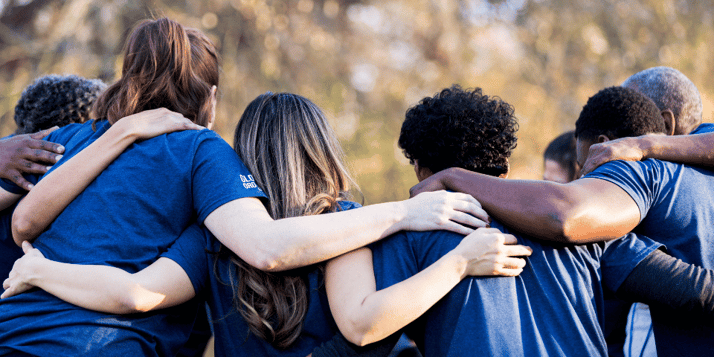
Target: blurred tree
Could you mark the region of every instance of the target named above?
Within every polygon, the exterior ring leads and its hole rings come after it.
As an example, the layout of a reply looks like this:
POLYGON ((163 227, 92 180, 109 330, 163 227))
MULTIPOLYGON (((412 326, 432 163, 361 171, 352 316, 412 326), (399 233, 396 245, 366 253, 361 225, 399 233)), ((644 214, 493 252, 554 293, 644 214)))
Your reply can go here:
POLYGON ((602 87, 620 84, 627 76, 651 66, 664 65, 680 69, 700 87, 705 105, 705 119, 711 118, 713 85, 703 80, 714 68, 711 44, 714 39, 711 1, 626 0, 594 2, 587 0, 286 0, 213 0, 201 1, 155 0, 136 1, 120 0, 0 0, 0 135, 13 132, 12 109, 23 88, 36 77, 49 73, 71 73, 113 81, 118 74, 122 46, 128 30, 140 19, 163 15, 206 32, 220 48, 223 68, 216 130, 230 142, 233 128, 247 103, 264 91, 290 91, 309 97, 325 110, 343 144, 368 204, 408 197, 407 189, 417 181, 396 143, 405 110, 420 99, 456 82, 465 87, 480 86, 489 95, 498 95, 515 106, 520 122, 519 144, 512 159, 513 177, 539 178, 542 170, 541 153, 547 143, 561 132, 572 128, 581 108, 588 98, 602 87))

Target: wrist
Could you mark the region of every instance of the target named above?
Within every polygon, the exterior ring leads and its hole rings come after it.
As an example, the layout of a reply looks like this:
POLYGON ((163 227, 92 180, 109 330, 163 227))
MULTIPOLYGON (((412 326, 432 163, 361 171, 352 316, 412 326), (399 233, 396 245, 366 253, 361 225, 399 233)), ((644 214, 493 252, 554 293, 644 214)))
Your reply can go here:
POLYGON ((130 142, 135 142, 139 135, 138 130, 131 118, 123 118, 114 124, 107 130, 107 134, 110 134, 111 137, 120 142, 127 140, 130 142))
POLYGON ((654 155, 656 155, 657 147, 657 139, 660 135, 645 135, 639 137, 631 138, 635 140, 635 145, 632 147, 636 147, 639 152, 641 156, 640 160, 650 159, 654 155))
POLYGON ((391 202, 392 208, 391 208, 393 220, 390 225, 395 228, 389 231, 388 235, 404 230, 409 230, 410 226, 409 217, 409 204, 411 199, 395 202, 391 202))
POLYGON ((455 275, 459 277, 459 281, 464 279, 467 275, 468 260, 460 251, 458 246, 444 256, 445 262, 449 264, 452 268, 455 275))

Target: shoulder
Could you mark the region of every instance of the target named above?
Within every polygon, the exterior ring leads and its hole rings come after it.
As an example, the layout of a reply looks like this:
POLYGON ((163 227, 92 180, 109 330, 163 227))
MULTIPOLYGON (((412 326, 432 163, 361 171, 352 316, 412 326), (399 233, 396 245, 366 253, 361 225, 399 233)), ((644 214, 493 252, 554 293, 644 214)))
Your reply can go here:
POLYGON ((714 132, 714 124, 710 123, 701 123, 696 129, 689 133, 690 135, 695 134, 699 134, 710 133, 714 132))
POLYGON ((362 206, 362 205, 356 202, 345 200, 341 200, 343 201, 338 201, 338 207, 337 211, 345 211, 363 207, 362 206))
POLYGON ((86 138, 99 134, 100 135, 110 127, 109 123, 105 120, 91 120, 84 123, 73 123, 62 127, 54 131, 49 135, 47 136, 45 140, 61 144, 66 144, 75 137, 86 138))

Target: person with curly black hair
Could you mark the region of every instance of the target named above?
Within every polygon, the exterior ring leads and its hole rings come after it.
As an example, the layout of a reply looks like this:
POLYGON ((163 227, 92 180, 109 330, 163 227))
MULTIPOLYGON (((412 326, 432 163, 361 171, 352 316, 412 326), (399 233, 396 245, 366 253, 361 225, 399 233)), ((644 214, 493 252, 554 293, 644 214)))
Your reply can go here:
POLYGON ((83 123, 89 119, 92 107, 97 98, 107 87, 105 83, 97 79, 88 79, 74 75, 57 75, 53 74, 41 77, 37 79, 23 91, 22 95, 15 108, 14 119, 17 125, 16 134, 32 133, 55 126, 62 126, 72 123, 83 123))
MULTIPOLYGON (((430 275, 432 266, 449 257, 463 236, 446 232, 400 232, 387 239, 328 262, 326 281, 328 296, 335 321, 346 338, 355 344, 369 344, 403 327, 393 322, 410 315, 414 321, 405 328, 425 356, 485 355, 490 356, 546 356, 605 355, 607 351, 601 328, 603 283, 614 291, 628 294, 642 281, 623 279, 632 274, 661 277, 665 270, 649 263, 661 245, 646 238, 630 234, 603 250, 601 245, 566 246, 541 242, 509 229, 495 218, 488 229, 505 232, 510 244, 516 243, 529 247, 533 254, 525 254, 525 261, 517 258, 516 246, 508 245, 487 254, 502 255, 496 261, 503 264, 495 268, 512 272, 513 277, 492 278, 464 277, 450 292, 444 292, 436 288, 425 291, 416 287, 403 299, 411 301, 417 296, 439 294, 444 297, 422 316, 402 306, 384 308, 375 302, 376 296, 413 276, 430 275), (383 325, 384 320, 392 322, 390 329, 383 325)), ((399 141, 407 157, 413 162, 420 181, 442 172, 443 167, 455 162, 460 162, 460 170, 477 172, 494 180, 506 181, 493 176, 505 176, 508 170, 495 169, 507 162, 515 143, 516 121, 512 107, 500 99, 484 95, 480 89, 464 90, 455 86, 427 98, 408 110, 399 141)), ((676 281, 689 289, 678 297, 685 301, 699 301, 701 288, 689 279, 676 281)), ((636 297, 660 302, 666 298, 650 294, 664 280, 650 280, 644 284, 646 293, 636 297)), ((708 291, 714 291, 714 271, 703 273, 708 291)), ((700 306, 714 306, 714 293, 700 306)))
MULTIPOLYGON (((37 79, 24 90, 15 108, 14 118, 18 126, 16 133, 0 141, 0 177, 11 180, 27 190, 33 187, 23 176, 24 173, 33 174, 44 174, 52 164, 57 162, 64 149, 61 145, 41 140, 56 128, 75 122, 80 123, 86 121, 89 116, 92 104, 106 86, 101 80, 91 80, 73 75, 66 76, 48 75, 37 79)), ((11 230, 11 219, 15 205, 0 211, 0 276, 7 276, 16 260, 24 253, 13 241, 11 230)))
POLYGON ((466 91, 457 85, 440 91, 433 97, 427 97, 407 111, 405 120, 402 126, 398 144, 418 172, 420 168, 428 168, 432 173, 451 167, 460 167, 497 176, 506 174, 508 170, 508 159, 516 145, 516 134, 518 126, 513 107, 499 98, 483 95, 481 88, 466 91))
MULTIPOLYGON (((524 180, 501 180, 455 168, 442 171, 412 189, 413 193, 446 188, 471 194, 478 199, 490 215, 516 229, 542 239, 570 243, 585 243, 611 240, 626 234, 637 227, 637 232, 667 245, 668 253, 684 262, 710 269, 714 268, 714 233, 711 229, 711 219, 714 215, 714 172, 707 169, 653 159, 642 161, 613 161, 601 166, 583 178, 566 184, 524 180)), ((647 134, 650 129, 662 132, 662 117, 654 102, 631 98, 644 95, 640 93, 608 88, 595 95, 584 107, 576 124, 576 133, 579 163, 584 161, 590 146, 599 141, 607 142, 628 135, 647 134), (639 112, 620 104, 624 102, 641 104, 639 112)), ((676 312, 670 305, 683 306, 677 301, 653 304, 641 301, 650 304, 658 356, 710 356, 714 354, 714 329, 710 313, 696 318, 676 312)), ((677 264, 671 264, 671 273, 659 277, 654 290, 660 292, 677 291, 681 279, 692 277, 692 271, 678 270, 677 264)), ((703 299, 710 299, 713 295, 710 287, 702 286, 697 290, 703 299)), ((647 276, 639 275, 636 280, 647 280, 647 276)))

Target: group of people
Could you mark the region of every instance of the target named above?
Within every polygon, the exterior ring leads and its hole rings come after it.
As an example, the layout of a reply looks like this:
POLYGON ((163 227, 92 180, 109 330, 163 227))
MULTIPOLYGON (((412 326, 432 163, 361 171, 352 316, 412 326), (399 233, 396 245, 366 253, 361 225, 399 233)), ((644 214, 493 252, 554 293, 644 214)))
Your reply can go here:
POLYGON ((569 356, 617 354, 618 314, 608 301, 642 302, 651 306, 658 352, 663 356, 713 354, 714 279, 709 250, 714 235, 707 230, 714 206, 706 197, 714 173, 699 167, 711 165, 712 127, 701 123, 701 101, 692 105, 680 91, 694 85, 676 70, 658 66, 620 87, 609 87, 595 94, 582 109, 574 134, 576 163, 563 168, 569 181, 583 169, 610 161, 581 178, 568 183, 506 179, 518 125, 513 107, 496 96, 454 85, 408 108, 398 141, 420 182, 408 200, 360 207, 349 195, 356 186, 348 171, 340 144, 320 108, 304 97, 289 93, 262 93, 247 106, 235 129, 233 149, 212 130, 219 79, 219 56, 212 42, 201 32, 164 18, 140 22, 128 37, 120 80, 110 86, 73 76, 47 76, 26 89, 16 109, 17 134, 0 141, 0 207, 2 211, 4 292, 0 301, 0 355, 35 356, 201 355, 207 336, 214 335, 216 356, 388 356, 402 334, 412 339, 423 356, 569 356), (645 87, 667 78, 660 98, 651 98, 645 87), (56 111, 71 119, 55 122, 56 111), (56 96, 40 94, 54 85, 56 96))

